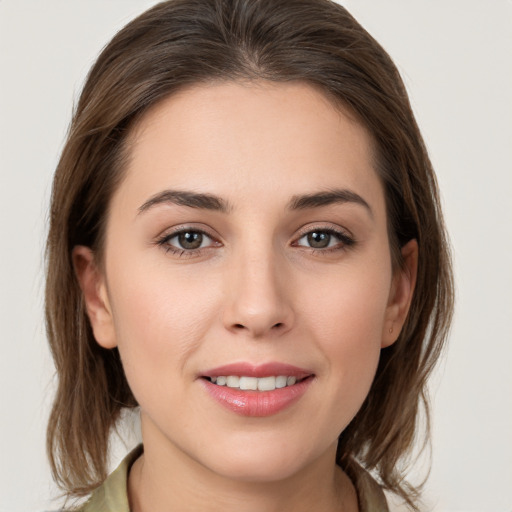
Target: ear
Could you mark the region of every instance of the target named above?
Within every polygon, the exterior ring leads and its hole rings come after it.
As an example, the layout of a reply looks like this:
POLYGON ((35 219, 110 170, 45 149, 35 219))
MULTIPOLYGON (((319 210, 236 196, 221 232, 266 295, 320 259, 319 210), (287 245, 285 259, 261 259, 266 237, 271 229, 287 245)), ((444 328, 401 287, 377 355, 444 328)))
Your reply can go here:
POLYGON ((391 345, 397 340, 408 314, 414 291, 417 277, 418 257, 418 246, 417 242, 414 238, 402 247, 401 251, 403 262, 403 267, 397 268, 394 274, 387 308, 385 321, 383 326, 382 341, 381 347, 384 348, 391 345))
POLYGON ((104 348, 109 349, 113 348, 117 346, 114 327, 113 316, 108 297, 105 277, 98 267, 93 252, 90 248, 83 246, 74 246, 72 253, 72 258, 75 272, 85 301, 86 309, 92 328, 97 343, 104 348))

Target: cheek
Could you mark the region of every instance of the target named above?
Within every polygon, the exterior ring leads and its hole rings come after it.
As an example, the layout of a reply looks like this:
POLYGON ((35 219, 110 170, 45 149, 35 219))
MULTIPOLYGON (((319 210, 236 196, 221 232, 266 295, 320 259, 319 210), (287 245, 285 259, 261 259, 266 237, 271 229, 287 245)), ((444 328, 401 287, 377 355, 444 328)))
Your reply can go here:
POLYGON ((357 412, 369 391, 375 375, 380 355, 383 327, 388 296, 390 279, 386 272, 372 271, 368 268, 363 272, 351 272, 339 277, 332 276, 329 286, 325 286, 323 293, 312 294, 304 299, 303 306, 304 310, 309 312, 306 317, 310 320, 307 328, 310 332, 325 360, 328 378, 331 384, 329 387, 330 399, 323 404, 343 404, 336 412, 339 417, 336 423, 343 429, 357 412))
POLYGON ((323 278, 321 283, 307 283, 302 288, 306 290, 317 290, 316 293, 304 293, 302 304, 303 316, 309 318, 312 329, 319 333, 320 340, 331 350, 346 348, 363 352, 363 347, 369 348, 373 345, 380 347, 383 326, 389 294, 391 278, 390 272, 382 271, 378 267, 374 269, 362 266, 360 270, 353 268, 342 269, 339 273, 334 272, 323 278))
POLYGON ((116 292, 112 300, 112 309, 118 346, 127 378, 139 403, 143 400, 136 395, 145 394, 147 399, 158 396, 158 388, 165 390, 179 386, 187 372, 187 362, 195 351, 199 348, 213 316, 212 312, 213 300, 205 291, 203 283, 179 277, 175 272, 172 276, 164 269, 147 265, 134 265, 130 267, 130 279, 118 272, 111 272, 110 287, 116 292))

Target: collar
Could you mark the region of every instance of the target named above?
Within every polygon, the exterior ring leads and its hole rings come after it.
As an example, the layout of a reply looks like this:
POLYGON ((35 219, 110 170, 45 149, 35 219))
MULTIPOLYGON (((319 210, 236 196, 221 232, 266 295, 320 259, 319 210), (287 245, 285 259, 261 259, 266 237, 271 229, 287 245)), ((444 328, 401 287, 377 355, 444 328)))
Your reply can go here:
MULTIPOLYGON (((143 445, 140 444, 128 454, 117 468, 105 481, 100 487, 95 490, 80 512, 130 512, 127 491, 128 473, 133 463, 143 452, 143 445)), ((359 512, 389 512, 385 496, 381 488, 368 472, 356 463, 352 463, 346 470, 356 489, 359 505, 359 512)))

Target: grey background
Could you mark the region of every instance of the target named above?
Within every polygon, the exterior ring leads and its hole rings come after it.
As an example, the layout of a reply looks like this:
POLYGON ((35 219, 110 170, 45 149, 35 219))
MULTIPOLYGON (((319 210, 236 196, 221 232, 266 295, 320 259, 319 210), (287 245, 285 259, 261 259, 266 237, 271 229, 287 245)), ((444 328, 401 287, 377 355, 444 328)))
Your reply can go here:
MULTIPOLYGON (((512 3, 508 0, 349 0, 342 2, 391 54, 402 72, 437 171, 456 264, 458 302, 450 346, 432 382, 434 431, 432 473, 425 490, 427 509, 442 512, 469 511, 512 512, 512 234, 512 3)), ((52 393, 52 365, 46 344, 42 314, 44 237, 51 178, 63 141, 72 108, 86 73, 101 48, 130 18, 157 2, 146 0, 1 0, 0 5, 0 359, 1 432, 0 439, 0 512, 38 511, 53 506, 48 499, 59 494, 51 482, 44 450, 44 430, 52 393)), ((116 442, 112 454, 112 465, 125 453, 126 447, 116 442)), ((412 471, 411 478, 419 478, 420 471, 412 471)))

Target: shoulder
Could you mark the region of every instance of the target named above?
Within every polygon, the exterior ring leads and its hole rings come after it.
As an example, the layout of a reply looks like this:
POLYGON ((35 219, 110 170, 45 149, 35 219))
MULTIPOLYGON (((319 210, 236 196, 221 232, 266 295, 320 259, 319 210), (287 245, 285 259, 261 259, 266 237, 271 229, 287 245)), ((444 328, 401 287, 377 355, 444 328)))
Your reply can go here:
POLYGON ((88 501, 77 510, 72 512, 129 512, 129 508, 127 490, 127 482, 129 470, 132 465, 135 461, 143 452, 143 448, 140 444, 126 456, 114 472, 107 478, 103 484, 94 491, 88 501))
POLYGON ((389 512, 389 510, 384 492, 381 487, 373 477, 366 470, 353 461, 345 470, 347 474, 355 486, 358 498, 360 512, 389 512))

